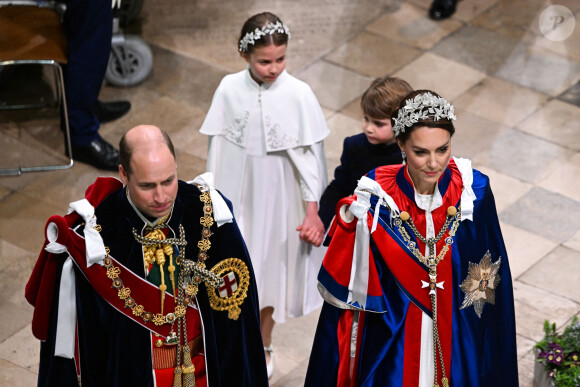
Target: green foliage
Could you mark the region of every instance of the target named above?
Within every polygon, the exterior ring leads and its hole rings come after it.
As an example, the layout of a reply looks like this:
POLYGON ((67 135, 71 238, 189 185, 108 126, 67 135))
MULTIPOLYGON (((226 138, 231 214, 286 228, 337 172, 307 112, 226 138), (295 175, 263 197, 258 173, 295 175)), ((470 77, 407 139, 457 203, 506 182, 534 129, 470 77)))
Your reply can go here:
POLYGON ((576 315, 569 325, 564 329, 562 333, 557 333, 556 324, 546 320, 544 323, 544 338, 533 347, 538 350, 536 361, 543 364, 549 377, 553 378, 556 387, 575 387, 580 386, 580 324, 576 315))
POLYGON ((580 324, 576 315, 571 323, 571 324, 566 327, 561 337, 562 343, 563 348, 569 348, 578 351, 580 348, 580 324))
POLYGON ((555 373, 554 377, 555 385, 558 386, 566 386, 564 387, 573 386, 580 386, 580 367, 572 367, 567 370, 560 372, 555 373))

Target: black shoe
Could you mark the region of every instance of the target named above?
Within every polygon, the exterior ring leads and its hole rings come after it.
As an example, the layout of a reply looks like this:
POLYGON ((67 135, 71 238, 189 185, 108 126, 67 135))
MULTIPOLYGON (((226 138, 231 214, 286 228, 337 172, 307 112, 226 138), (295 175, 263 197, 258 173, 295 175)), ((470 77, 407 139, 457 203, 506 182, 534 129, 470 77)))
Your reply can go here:
POLYGON ((73 160, 80 161, 100 169, 111 171, 118 171, 119 159, 119 151, 116 149, 108 142, 99 136, 98 136, 85 146, 72 146, 73 160))
POLYGON ((434 20, 440 20, 448 18, 455 12, 457 0, 434 0, 429 11, 429 17, 434 20))
POLYGON ((100 123, 104 123, 112 121, 117 119, 121 117, 127 113, 130 109, 131 105, 129 101, 124 101, 102 102, 97 100, 94 107, 95 114, 96 114, 100 123))

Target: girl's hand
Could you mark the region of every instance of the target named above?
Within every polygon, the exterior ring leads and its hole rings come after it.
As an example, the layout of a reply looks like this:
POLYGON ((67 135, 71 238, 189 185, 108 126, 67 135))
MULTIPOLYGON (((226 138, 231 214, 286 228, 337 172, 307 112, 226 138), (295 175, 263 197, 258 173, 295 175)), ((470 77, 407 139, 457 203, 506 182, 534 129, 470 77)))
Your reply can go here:
POLYGON ((296 230, 299 231, 299 236, 301 240, 305 242, 310 243, 316 246, 321 246, 324 236, 325 229, 322 221, 318 215, 318 207, 317 202, 307 202, 306 215, 302 224, 303 225, 298 226, 296 230))

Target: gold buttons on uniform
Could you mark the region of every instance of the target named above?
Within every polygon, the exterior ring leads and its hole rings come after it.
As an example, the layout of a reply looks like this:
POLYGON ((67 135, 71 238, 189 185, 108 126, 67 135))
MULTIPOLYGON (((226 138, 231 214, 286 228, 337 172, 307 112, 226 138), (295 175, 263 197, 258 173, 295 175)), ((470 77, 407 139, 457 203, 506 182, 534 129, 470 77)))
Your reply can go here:
POLYGON ((457 209, 453 206, 449 206, 447 210, 447 214, 452 217, 456 215, 457 211, 457 209))
POLYGON ((405 222, 408 220, 409 220, 410 216, 408 212, 404 211, 400 213, 400 219, 405 222))

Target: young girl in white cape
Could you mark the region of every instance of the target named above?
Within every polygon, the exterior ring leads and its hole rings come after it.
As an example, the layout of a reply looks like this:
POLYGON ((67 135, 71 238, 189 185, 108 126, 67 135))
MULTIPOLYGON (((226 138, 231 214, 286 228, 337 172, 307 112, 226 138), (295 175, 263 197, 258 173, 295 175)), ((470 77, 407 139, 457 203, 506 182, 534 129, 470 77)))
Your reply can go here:
POLYGON ((209 110, 200 132, 209 136, 207 170, 214 174, 216 188, 232 201, 234 212, 250 253, 258 287, 262 333, 269 377, 273 373, 272 332, 275 322, 283 323, 287 315, 291 317, 306 315, 321 306, 322 300, 316 288, 317 276, 324 253, 320 247, 324 234, 324 227, 318 215, 318 202, 327 184, 327 176, 323 141, 329 131, 319 103, 309 86, 286 72, 286 51, 290 32, 276 15, 266 12, 251 17, 244 23, 239 40, 239 53, 248 64, 247 69, 224 77, 215 93, 209 110))

